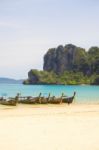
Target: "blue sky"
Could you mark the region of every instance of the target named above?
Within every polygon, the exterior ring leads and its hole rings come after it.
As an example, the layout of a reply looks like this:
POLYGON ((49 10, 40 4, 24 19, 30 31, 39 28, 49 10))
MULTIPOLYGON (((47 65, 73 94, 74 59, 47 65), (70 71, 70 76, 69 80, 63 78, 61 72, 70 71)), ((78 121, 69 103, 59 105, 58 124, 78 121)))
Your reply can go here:
POLYGON ((72 43, 78 46, 83 47, 87 49, 92 46, 99 46, 99 0, 0 0, 0 77, 5 77, 18 78, 16 79, 23 78, 27 78, 27 72, 32 68, 42 69, 43 63, 43 56, 50 47, 56 47, 61 44, 64 45, 68 43, 72 43))

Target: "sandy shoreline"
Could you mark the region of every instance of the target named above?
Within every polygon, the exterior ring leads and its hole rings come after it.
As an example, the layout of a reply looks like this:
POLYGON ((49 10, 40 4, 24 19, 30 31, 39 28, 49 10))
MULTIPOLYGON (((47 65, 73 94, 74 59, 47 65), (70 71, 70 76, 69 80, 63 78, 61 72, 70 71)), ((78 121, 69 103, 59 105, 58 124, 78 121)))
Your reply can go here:
POLYGON ((15 107, 0 106, 0 150, 54 150, 99 150, 99 105, 97 104, 74 104, 69 106, 67 105, 61 104, 63 105, 35 105, 37 106, 29 105, 19 105, 15 107))

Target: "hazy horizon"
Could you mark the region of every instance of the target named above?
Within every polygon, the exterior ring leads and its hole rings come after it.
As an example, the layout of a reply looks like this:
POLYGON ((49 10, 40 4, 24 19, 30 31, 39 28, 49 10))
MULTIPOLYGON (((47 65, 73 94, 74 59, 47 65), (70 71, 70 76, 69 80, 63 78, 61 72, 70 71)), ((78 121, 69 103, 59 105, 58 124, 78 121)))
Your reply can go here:
POLYGON ((30 69, 38 69, 42 70, 43 66, 43 57, 49 48, 56 47, 59 45, 63 45, 71 43, 78 46, 88 49, 92 46, 99 46, 99 22, 98 18, 99 12, 99 0, 57 0, 27 0, 29 1, 23 0, 19 0, 15 1, 11 0, 1 0, 0 3, 0 77, 5 77, 9 78, 22 79, 27 78, 27 74, 30 69))

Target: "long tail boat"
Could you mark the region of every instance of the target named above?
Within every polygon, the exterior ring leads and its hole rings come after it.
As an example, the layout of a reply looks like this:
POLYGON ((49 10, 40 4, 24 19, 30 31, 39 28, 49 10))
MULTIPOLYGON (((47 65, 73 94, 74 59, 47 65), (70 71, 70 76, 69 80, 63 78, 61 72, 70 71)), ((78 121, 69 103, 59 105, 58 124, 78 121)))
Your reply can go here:
POLYGON ((67 97, 63 96, 62 102, 64 103, 68 103, 68 104, 72 103, 75 97, 76 93, 75 91, 72 97, 67 97))
POLYGON ((3 99, 3 97, 0 97, 0 101, 4 100, 3 99))
POLYGON ((18 102, 24 104, 34 104, 39 103, 41 96, 41 92, 38 97, 26 96, 28 97, 19 97, 19 98, 18 102))
POLYGON ((50 92, 48 96, 49 97, 40 97, 39 102, 41 104, 47 104, 50 98, 50 92))
POLYGON ((40 93, 38 97, 33 97, 29 96, 25 97, 20 97, 20 96, 19 92, 15 98, 8 97, 10 98, 6 99, 2 97, 0 97, 0 104, 5 105, 16 106, 17 103, 28 104, 46 104, 50 103, 51 104, 55 104, 68 103, 68 104, 72 103, 75 97, 76 93, 75 91, 72 97, 68 97, 64 96, 63 92, 60 98, 59 96, 58 98, 54 96, 52 97, 50 96, 50 92, 47 98, 45 97, 41 97, 42 94, 40 93))
POLYGON ((61 104, 63 99, 64 94, 62 93, 61 97, 57 98, 54 96, 50 98, 49 103, 54 104, 61 104))
POLYGON ((16 103, 17 105, 19 95, 17 94, 18 95, 14 98, 11 98, 11 97, 7 99, 2 98, 1 100, 0 98, 0 104, 4 105, 15 106, 16 106, 16 103))

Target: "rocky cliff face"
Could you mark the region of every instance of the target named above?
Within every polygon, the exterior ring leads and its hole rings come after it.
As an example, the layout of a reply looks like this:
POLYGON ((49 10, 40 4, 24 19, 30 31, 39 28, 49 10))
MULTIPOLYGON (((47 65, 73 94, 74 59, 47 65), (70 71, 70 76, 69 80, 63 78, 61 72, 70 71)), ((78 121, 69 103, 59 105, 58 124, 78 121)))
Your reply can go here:
POLYGON ((24 81, 24 84, 95 84, 99 85, 99 48, 97 47, 92 47, 87 51, 84 49, 71 44, 69 44, 63 47, 62 45, 61 45, 56 48, 49 49, 47 53, 45 54, 44 59, 44 67, 43 65, 44 71, 40 71, 33 69, 28 72, 28 79, 24 81))
POLYGON ((39 75, 37 70, 35 68, 34 70, 30 70, 28 73, 28 75, 29 83, 33 84, 37 84, 39 81, 39 75))
POLYGON ((46 71, 53 71, 58 74, 60 74, 64 72, 65 71, 84 71, 82 72, 86 73, 91 70, 90 69, 88 65, 87 58, 87 51, 86 53, 85 49, 77 47, 77 46, 70 44, 69 44, 64 47, 62 46, 58 46, 57 48, 49 49, 47 53, 45 54, 44 59, 44 64, 43 69, 46 71), (84 69, 85 64, 86 66, 84 69))

